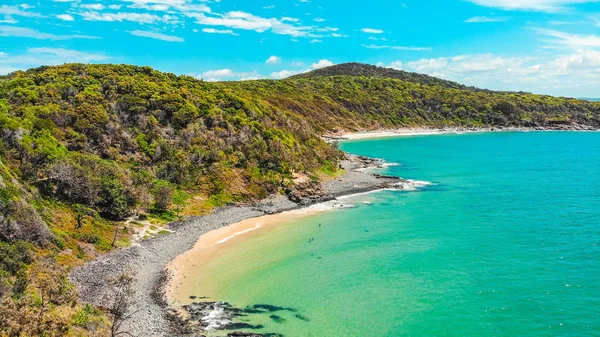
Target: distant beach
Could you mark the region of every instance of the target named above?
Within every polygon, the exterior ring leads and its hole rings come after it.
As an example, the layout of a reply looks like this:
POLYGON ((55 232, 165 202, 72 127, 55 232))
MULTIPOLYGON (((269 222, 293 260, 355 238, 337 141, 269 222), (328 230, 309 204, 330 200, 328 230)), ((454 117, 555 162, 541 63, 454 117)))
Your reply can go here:
POLYGON ((591 127, 575 125, 560 125, 554 128, 538 128, 516 127, 497 127, 475 128, 456 127, 434 128, 429 128, 425 127, 421 128, 380 129, 380 130, 349 132, 339 132, 326 135, 326 138, 333 140, 360 140, 380 138, 397 137, 423 136, 430 135, 455 134, 475 133, 496 132, 519 132, 542 131, 597 131, 599 130, 591 127))

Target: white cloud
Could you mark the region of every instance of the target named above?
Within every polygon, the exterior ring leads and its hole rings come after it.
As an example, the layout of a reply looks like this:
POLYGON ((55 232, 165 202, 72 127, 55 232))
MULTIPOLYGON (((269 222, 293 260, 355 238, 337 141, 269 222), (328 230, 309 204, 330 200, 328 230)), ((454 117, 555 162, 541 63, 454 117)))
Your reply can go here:
POLYGON ((459 82, 463 84, 498 90, 520 90, 565 96, 586 97, 593 97, 598 95, 596 89, 600 84, 600 52, 588 49, 580 49, 570 53, 543 57, 507 57, 491 54, 473 54, 427 59, 422 59, 410 62, 395 61, 387 67, 398 69, 413 71, 459 82))
POLYGON ((27 9, 32 7, 26 7, 28 8, 16 6, 1 5, 0 8, 0 15, 11 16, 33 17, 42 17, 42 15, 38 13, 31 12, 20 9, 22 8, 27 9))
POLYGON ((507 18, 505 17, 496 17, 480 16, 476 16, 468 19, 463 22, 468 23, 484 23, 503 22, 507 20, 507 18))
POLYGON ((43 40, 60 40, 83 39, 98 39, 99 37, 90 36, 84 35, 57 35, 48 33, 44 33, 33 29, 23 27, 9 26, 0 26, 0 36, 7 37, 22 37, 33 38, 43 40))
MULTIPOLYGON (((119 22, 128 21, 144 24, 157 24, 161 23, 176 24, 182 24, 181 27, 188 23, 185 18, 193 19, 195 23, 208 26, 203 32, 236 35, 235 30, 250 30, 261 33, 268 32, 295 37, 306 37, 315 40, 325 37, 334 37, 330 35, 325 35, 321 33, 335 32, 339 28, 327 27, 320 27, 316 25, 302 25, 300 19, 286 16, 279 18, 269 18, 242 11, 231 11, 223 13, 214 13, 206 3, 217 3, 221 0, 119 0, 126 3, 125 7, 136 11, 126 12, 100 12, 107 7, 100 3, 79 5, 81 11, 77 14, 82 16, 84 20, 91 21, 119 22), (220 27, 225 27, 228 29, 216 29, 220 27), (145 9, 145 12, 140 12, 139 9, 145 9)), ((108 5, 109 9, 120 9, 121 5, 108 5)), ((80 0, 70 0, 78 4, 80 0)), ((68 0, 54 0, 58 1, 70 1, 68 0)), ((336 35, 341 38, 341 33, 336 35)))
POLYGON ((314 39, 309 42, 311 43, 320 43, 323 41, 319 39, 314 39))
POLYGON ((379 45, 372 44, 370 45, 365 45, 363 44, 362 46, 368 49, 387 49, 403 51, 429 51, 433 49, 429 47, 402 46, 379 45))
POLYGON ((276 79, 281 79, 286 78, 291 76, 309 71, 310 70, 283 70, 279 72, 274 72, 270 74, 271 78, 276 79))
POLYGON ((362 32, 370 34, 380 34, 384 33, 384 31, 379 29, 368 28, 364 28, 360 30, 362 31, 362 32))
MULTIPOLYGON (((396 70, 404 70, 404 65, 402 61, 394 61, 393 63, 392 61, 388 67, 396 70)), ((381 64, 380 66, 382 66, 381 64)))
POLYGON ((279 20, 283 22, 285 21, 292 22, 298 22, 301 20, 297 18, 287 17, 283 17, 279 20))
POLYGON ((226 69, 211 70, 204 72, 197 77, 206 81, 215 82, 213 81, 233 80, 237 79, 242 81, 247 80, 254 80, 262 78, 257 72, 256 70, 251 72, 234 72, 233 70, 225 68, 226 69))
POLYGON ((233 77, 234 76, 234 72, 232 70, 228 69, 221 69, 219 70, 210 70, 205 72, 201 74, 202 77, 219 78, 233 77))
POLYGON ((267 64, 272 64, 270 65, 279 64, 281 62, 281 58, 273 55, 274 56, 270 56, 265 62, 267 64))
POLYGON ((13 55, 4 54, 0 56, 0 74, 4 74, 18 70, 22 70, 43 65, 58 65, 66 63, 79 62, 86 63, 107 61, 109 59, 104 53, 92 53, 60 48, 52 48, 46 47, 44 48, 29 48, 25 54, 13 55))
POLYGON ((314 63, 310 66, 314 69, 318 69, 334 65, 334 63, 326 59, 322 59, 317 62, 318 63, 314 63))
POLYGON ((387 41, 387 38, 383 37, 369 36, 369 40, 378 41, 387 41))
POLYGON ((199 13, 192 16, 196 18, 197 23, 202 25, 217 26, 223 26, 234 29, 252 30, 260 33, 270 31, 276 34, 287 35, 295 37, 305 36, 316 37, 312 32, 316 29, 315 27, 298 25, 294 23, 290 23, 274 18, 265 18, 241 11, 234 11, 221 14, 208 16, 203 13, 199 13))
POLYGON ((184 42, 184 39, 180 37, 176 36, 168 35, 162 33, 151 31, 134 30, 129 33, 134 36, 145 37, 170 42, 184 42))
POLYGON ((159 22, 168 23, 176 23, 176 17, 169 15, 158 16, 153 14, 145 13, 132 13, 128 12, 110 13, 88 12, 83 12, 79 14, 87 21, 100 21, 111 22, 118 21, 116 22, 128 21, 140 23, 150 24, 159 22))
POLYGON ((64 21, 74 21, 74 20, 73 16, 72 16, 68 14, 62 14, 60 15, 56 15, 57 18, 64 21))
POLYGON ((205 28, 201 30, 206 33, 217 34, 227 34, 236 36, 240 36, 232 30, 220 30, 212 28, 205 28))
POLYGON ((11 16, 10 15, 7 15, 3 18, 5 19, 0 20, 0 23, 5 23, 14 24, 19 22, 11 16))
POLYGON ((478 5, 506 10, 519 10, 530 11, 553 12, 557 12, 565 10, 571 5, 585 3, 596 2, 599 0, 467 0, 478 5))
POLYGON ((572 34, 554 30, 544 29, 538 29, 537 31, 544 35, 554 38, 550 43, 565 46, 577 48, 585 47, 588 48, 588 47, 595 48, 600 47, 600 36, 594 35, 580 35, 572 34))
MULTIPOLYGON (((128 7, 132 8, 166 12, 176 10, 186 15, 195 13, 204 12, 211 12, 211 10, 205 3, 197 4, 193 3, 193 0, 123 0, 121 1, 132 3, 128 7)), ((208 2, 206 1, 200 1, 203 2, 208 2)))
POLYGON ((95 61, 103 61, 108 58, 105 54, 99 53, 90 53, 73 50, 66 49, 62 48, 54 48, 47 47, 43 48, 31 48, 27 51, 32 54, 44 55, 48 56, 52 58, 60 59, 63 63, 72 62, 88 63, 95 61))
POLYGON ((105 9, 105 6, 101 4, 97 3, 98 4, 84 4, 80 5, 80 8, 86 9, 99 11, 105 9))
MULTIPOLYGON (((330 66, 334 65, 334 63, 326 59, 322 59, 317 62, 312 64, 310 68, 306 69, 288 70, 284 70, 277 72, 272 72, 270 75, 271 78, 276 79, 281 79, 289 77, 294 75, 308 72, 312 70, 319 69, 330 66)), ((301 62, 295 62, 291 65, 297 66, 301 66, 304 64, 301 62)))

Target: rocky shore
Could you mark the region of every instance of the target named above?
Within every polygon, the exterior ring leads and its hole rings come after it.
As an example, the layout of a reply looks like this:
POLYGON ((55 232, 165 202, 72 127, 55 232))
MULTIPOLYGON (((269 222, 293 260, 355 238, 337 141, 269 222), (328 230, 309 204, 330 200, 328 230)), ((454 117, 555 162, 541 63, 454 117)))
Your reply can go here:
MULTIPOLYGON (((200 236, 213 230, 250 218, 287 211, 334 199, 341 196, 388 188, 403 189, 402 180, 398 178, 381 176, 365 172, 364 168, 381 166, 383 162, 363 157, 348 155, 341 164, 346 173, 333 180, 322 183, 322 192, 317 195, 296 195, 291 202, 287 196, 274 196, 250 206, 230 206, 221 208, 208 215, 200 217, 192 217, 170 224, 172 234, 159 236, 128 248, 118 250, 105 255, 94 261, 74 270, 69 278, 78 286, 83 301, 99 306, 108 307, 112 301, 113 294, 109 291, 108 279, 125 273, 135 276, 135 281, 133 287, 132 304, 128 311, 133 315, 123 325, 123 330, 137 336, 177 336, 188 335, 181 326, 181 321, 171 318, 162 288, 168 277, 164 269, 172 259, 192 248, 200 236)), ((232 332, 231 336, 245 336, 243 333, 232 332)))

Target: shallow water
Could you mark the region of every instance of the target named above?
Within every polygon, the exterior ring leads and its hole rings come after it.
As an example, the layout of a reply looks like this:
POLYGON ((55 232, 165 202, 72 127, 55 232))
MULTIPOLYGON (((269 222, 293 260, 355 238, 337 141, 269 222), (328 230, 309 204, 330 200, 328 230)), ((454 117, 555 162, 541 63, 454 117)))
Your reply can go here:
POLYGON ((197 278, 201 285, 193 295, 227 301, 238 308, 261 303, 295 309, 243 316, 240 321, 265 327, 254 331, 278 333, 292 336, 599 336, 600 329, 600 133, 533 132, 422 136, 348 142, 340 145, 345 151, 384 159, 402 165, 385 167, 384 173, 436 183, 418 192, 379 192, 342 200, 356 207, 316 214, 264 230, 257 229, 245 239, 230 240, 230 247, 189 277, 197 278))

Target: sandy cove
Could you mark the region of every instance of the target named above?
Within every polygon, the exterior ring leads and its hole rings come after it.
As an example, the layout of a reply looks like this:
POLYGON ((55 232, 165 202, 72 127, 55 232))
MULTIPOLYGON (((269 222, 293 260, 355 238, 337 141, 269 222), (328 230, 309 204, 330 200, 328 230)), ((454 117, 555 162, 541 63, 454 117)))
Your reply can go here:
POLYGON ((231 247, 231 246, 260 234, 264 231, 283 223, 322 212, 344 207, 335 200, 304 208, 247 219, 210 232, 201 236, 192 249, 174 258, 167 267, 170 276, 169 281, 165 286, 165 296, 171 306, 178 307, 191 302, 190 296, 197 288, 189 276, 201 269, 203 265, 213 257, 218 256, 231 247))
MULTIPOLYGON (((280 195, 259 202, 252 206, 233 206, 220 208, 208 215, 200 217, 192 217, 170 224, 171 233, 143 241, 139 244, 104 255, 97 260, 75 269, 69 278, 78 286, 82 301, 99 306, 107 306, 111 299, 107 284, 107 279, 125 272, 135 276, 133 303, 130 309, 134 316, 124 324, 127 331, 138 336, 180 336, 178 323, 171 319, 168 313, 168 304, 164 286, 170 278, 166 268, 175 258, 191 250, 197 243, 202 244, 201 236, 216 230, 223 229, 207 236, 205 240, 222 240, 238 231, 236 226, 253 226, 242 221, 268 215, 291 211, 307 212, 306 207, 333 200, 338 197, 388 188, 392 188, 402 181, 397 178, 380 176, 369 173, 361 169, 382 164, 374 160, 348 155, 341 165, 347 171, 341 177, 322 183, 326 195, 307 204, 297 204, 280 195), (239 224, 228 228, 231 224, 239 224)), ((274 215, 272 223, 278 223, 280 219, 274 215)), ((297 213, 288 213, 288 214, 301 215, 297 213)), ((182 268, 180 275, 184 272, 182 268)))

